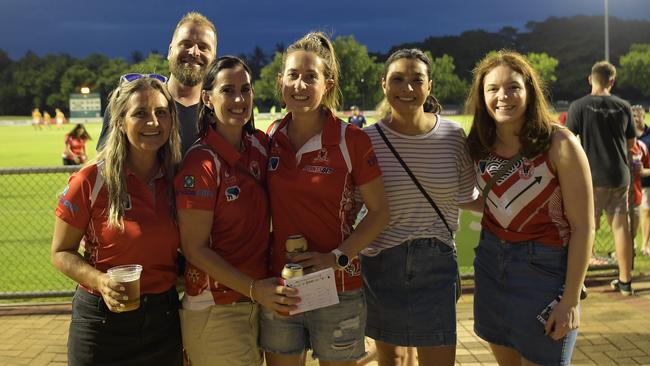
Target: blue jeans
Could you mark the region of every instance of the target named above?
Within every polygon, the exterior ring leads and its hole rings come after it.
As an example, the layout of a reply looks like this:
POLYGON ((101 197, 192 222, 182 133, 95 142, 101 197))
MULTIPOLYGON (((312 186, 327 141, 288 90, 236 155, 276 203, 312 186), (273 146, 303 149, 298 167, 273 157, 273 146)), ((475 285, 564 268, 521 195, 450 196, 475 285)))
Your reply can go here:
POLYGON ((366 335, 389 344, 403 346, 456 346, 456 285, 457 271, 456 254, 454 248, 434 238, 421 238, 405 242, 395 247, 383 250, 376 256, 360 256, 368 309, 368 320, 366 328, 366 335))
POLYGON ((68 341, 68 361, 71 366, 89 365, 159 365, 182 366, 182 345, 178 310, 179 306, 178 295, 174 287, 163 294, 142 295, 140 309, 122 313, 114 313, 109 310, 100 296, 96 296, 78 288, 73 298, 72 307, 72 317, 70 325, 68 341))
POLYGON ((338 294, 340 302, 338 304, 287 317, 278 317, 266 308, 262 308, 260 319, 260 346, 267 352, 285 355, 293 355, 300 354, 309 347, 313 350, 313 357, 327 361, 356 360, 362 358, 365 354, 364 332, 366 319, 366 310, 363 291, 359 289, 338 294))
POLYGON ((507 243, 483 229, 474 261, 475 279, 474 313, 476 334, 487 342, 515 349, 519 353, 528 360, 541 365, 569 365, 578 332, 574 329, 561 339, 556 341, 544 334, 544 326, 538 321, 537 316, 559 293, 564 283, 567 266, 567 248, 551 246, 535 242, 507 243))

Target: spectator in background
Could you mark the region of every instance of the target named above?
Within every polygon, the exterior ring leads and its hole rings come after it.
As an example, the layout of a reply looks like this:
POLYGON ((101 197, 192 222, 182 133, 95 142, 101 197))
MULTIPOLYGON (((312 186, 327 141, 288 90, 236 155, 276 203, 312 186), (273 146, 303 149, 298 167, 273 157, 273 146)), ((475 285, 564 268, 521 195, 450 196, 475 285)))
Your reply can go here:
MULTIPOLYGON (((642 199, 640 208, 641 240, 641 255, 650 256, 650 177, 645 176, 641 175, 642 199)), ((638 139, 646 145, 646 147, 650 146, 650 128, 645 123, 645 110, 643 106, 639 105, 633 105, 632 110, 633 116, 638 139)))
POLYGON ((87 158, 86 149, 86 142, 91 139, 91 138, 83 124, 77 124, 65 137, 65 149, 63 153, 63 165, 77 165, 85 163, 87 158))
POLYGON ((563 126, 567 125, 566 124, 567 117, 568 113, 566 111, 559 113, 558 119, 559 123, 563 126))
MULTIPOLYGON (((214 24, 202 14, 195 12, 189 12, 178 22, 169 45, 167 57, 171 74, 167 83, 167 87, 175 102, 180 122, 180 131, 183 154, 196 141, 198 108, 201 92, 201 83, 210 64, 216 57, 217 43, 217 36, 214 24)), ((105 113, 101 132, 97 144, 97 151, 101 150, 109 133, 110 123, 110 115, 105 113)))
POLYGON ((41 124, 42 116, 40 111, 37 107, 32 110, 32 125, 35 131, 36 130, 42 129, 41 124))
POLYGON ((348 119, 348 123, 352 124, 360 128, 362 128, 366 125, 366 121, 365 117, 361 114, 359 108, 356 106, 352 106, 350 109, 352 114, 348 119))
MULTIPOLYGON (((640 207, 643 201, 642 197, 641 177, 646 177, 650 176, 650 156, 646 144, 637 139, 634 146, 629 150, 630 158, 630 171, 632 182, 630 185, 628 195, 630 213, 629 211, 630 230, 633 243, 634 243, 638 229, 640 218, 640 207)), ((639 133, 638 128, 636 133, 639 133)))
POLYGON ((613 233, 619 270, 619 278, 611 282, 612 288, 627 296, 633 294, 631 273, 633 257, 633 247, 628 218, 628 191, 630 183, 628 152, 635 144, 636 133, 629 103, 611 94, 616 79, 616 68, 608 61, 601 61, 594 64, 588 79, 592 93, 573 102, 569 108, 566 126, 578 136, 589 161, 592 178, 596 228, 598 228, 602 211, 606 213, 613 233))

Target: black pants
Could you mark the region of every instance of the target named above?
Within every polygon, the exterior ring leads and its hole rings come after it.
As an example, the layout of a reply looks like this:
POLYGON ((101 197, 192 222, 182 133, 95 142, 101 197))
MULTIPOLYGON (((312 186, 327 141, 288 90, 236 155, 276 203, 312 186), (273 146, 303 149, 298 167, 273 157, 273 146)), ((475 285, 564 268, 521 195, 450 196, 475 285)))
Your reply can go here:
POLYGON ((109 310, 101 297, 93 295, 82 289, 77 289, 73 299, 71 319, 68 342, 68 361, 71 366, 90 365, 161 365, 178 366, 182 365, 182 343, 178 310, 179 306, 178 295, 175 288, 160 294, 142 295, 140 309, 123 313, 114 313, 109 310))

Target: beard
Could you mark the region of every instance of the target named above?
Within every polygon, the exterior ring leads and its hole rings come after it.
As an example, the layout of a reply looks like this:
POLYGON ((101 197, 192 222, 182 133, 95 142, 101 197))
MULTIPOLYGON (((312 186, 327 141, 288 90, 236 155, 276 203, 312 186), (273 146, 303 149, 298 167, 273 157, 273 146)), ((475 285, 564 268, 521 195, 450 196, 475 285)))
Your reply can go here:
POLYGON ((195 86, 202 82, 203 78, 205 75, 207 69, 206 65, 200 65, 199 69, 186 65, 177 58, 174 58, 170 63, 170 71, 173 76, 177 79, 184 85, 189 86, 195 86))

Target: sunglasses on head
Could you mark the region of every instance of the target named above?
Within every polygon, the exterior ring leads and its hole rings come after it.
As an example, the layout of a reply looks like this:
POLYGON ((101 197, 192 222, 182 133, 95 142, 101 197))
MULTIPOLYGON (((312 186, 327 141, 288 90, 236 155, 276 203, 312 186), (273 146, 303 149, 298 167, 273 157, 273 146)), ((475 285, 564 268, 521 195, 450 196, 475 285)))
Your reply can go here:
POLYGON ((137 80, 141 78, 146 77, 152 78, 158 80, 164 84, 167 82, 168 78, 162 75, 158 74, 149 74, 133 73, 129 73, 121 76, 120 81, 120 85, 125 82, 131 82, 137 80))

